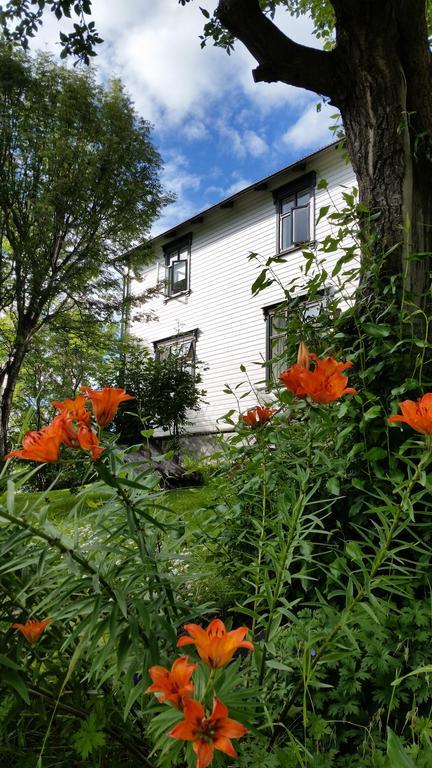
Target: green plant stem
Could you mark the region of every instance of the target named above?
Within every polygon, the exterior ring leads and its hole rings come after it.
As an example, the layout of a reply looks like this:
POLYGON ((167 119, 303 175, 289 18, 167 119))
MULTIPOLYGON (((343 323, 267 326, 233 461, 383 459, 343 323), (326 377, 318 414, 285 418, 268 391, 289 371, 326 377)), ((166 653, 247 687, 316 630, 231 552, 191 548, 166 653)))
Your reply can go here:
POLYGON ((266 468, 265 453, 263 453, 263 462, 262 466, 263 478, 262 506, 261 523, 261 527, 258 545, 257 568, 254 592, 253 609, 253 618, 251 630, 252 635, 254 635, 257 621, 256 615, 258 606, 258 600, 260 581, 262 557, 263 557, 263 546, 265 531, 265 527, 267 504, 267 487, 266 468))
MULTIPOLYGON (((425 464, 429 461, 432 450, 427 442, 427 450, 420 461, 414 474, 401 496, 401 502, 397 508, 386 538, 375 557, 370 571, 369 584, 376 575, 386 558, 394 535, 402 515, 406 510, 406 505, 412 490, 419 478, 425 464)), ((327 648, 345 625, 347 620, 353 609, 363 598, 367 592, 366 586, 362 586, 345 610, 340 619, 323 642, 310 665, 310 673, 306 682, 307 685, 317 665, 323 656, 327 648)), ((298 682, 289 698, 285 704, 279 716, 279 720, 269 741, 269 749, 274 744, 281 728, 281 723, 293 704, 304 682, 303 678, 298 682)))
MULTIPOLYGON (((127 740, 118 729, 110 725, 101 727, 104 732, 115 740, 124 747, 127 751, 140 759, 146 768, 156 768, 153 764, 149 762, 146 756, 142 751, 139 746, 127 740)), ((56 708, 82 720, 87 720, 89 713, 81 708, 58 701, 56 708)), ((54 704, 56 702, 53 696, 47 690, 31 685, 27 687, 28 691, 54 704)))
POLYGON ((312 448, 312 438, 310 437, 307 448, 306 461, 306 469, 305 474, 300 486, 298 499, 293 509, 289 531, 286 540, 282 555, 281 563, 271 601, 269 611, 264 639, 264 645, 259 672, 259 684, 262 685, 264 678, 267 655, 267 644, 269 640, 272 627, 273 618, 277 609, 285 578, 285 572, 291 551, 297 532, 299 521, 304 510, 304 497, 310 477, 310 467, 312 448))
POLYGON ((214 687, 214 682, 216 675, 217 669, 213 668, 211 668, 209 676, 206 685, 203 696, 203 701, 205 702, 206 697, 211 687, 214 687))
MULTIPOLYGON (((154 578, 160 589, 164 592, 168 602, 168 605, 172 612, 173 616, 179 615, 172 591, 163 581, 159 573, 156 560, 148 545, 140 529, 136 515, 139 514, 139 508, 117 480, 115 476, 110 473, 117 495, 124 504, 126 509, 130 511, 133 517, 133 523, 139 535, 139 539, 140 549, 142 553, 144 552, 148 560, 151 561, 154 571, 154 578)), ((150 597, 152 597, 152 591, 149 586, 150 597)), ((110 470, 105 467, 106 471, 110 470)))
POLYGON ((273 618, 279 602, 280 595, 284 582, 286 568, 291 549, 297 530, 298 522, 304 507, 302 494, 299 499, 293 510, 293 515, 289 531, 283 551, 281 563, 271 601, 269 611, 264 639, 264 644, 259 673, 259 685, 263 683, 267 653, 267 644, 269 640, 272 626, 273 618))

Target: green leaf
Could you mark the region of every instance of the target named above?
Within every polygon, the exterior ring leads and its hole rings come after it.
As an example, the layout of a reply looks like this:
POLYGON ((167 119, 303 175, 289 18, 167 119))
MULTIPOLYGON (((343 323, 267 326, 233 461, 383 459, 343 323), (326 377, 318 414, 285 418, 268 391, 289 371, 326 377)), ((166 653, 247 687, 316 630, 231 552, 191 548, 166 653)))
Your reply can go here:
POLYGON ((11 660, 6 656, 2 654, 0 654, 0 666, 4 666, 9 668, 12 669, 18 670, 21 668, 16 663, 11 660))
POLYGON ((362 325, 363 331, 369 336, 376 338, 383 338, 389 336, 391 332, 390 326, 381 324, 376 324, 371 322, 367 322, 362 325))
POLYGON ((375 405, 370 408, 363 414, 363 418, 365 421, 369 421, 374 419, 378 417, 381 413, 381 406, 377 405, 375 405))
POLYGON ((370 450, 366 452, 365 457, 368 461, 376 461, 387 457, 387 451, 384 449, 379 447, 375 447, 370 449, 370 450))
POLYGON ((266 662, 266 666, 272 669, 274 669, 282 671, 292 672, 293 668, 281 662, 275 660, 271 660, 266 662))
POLYGON ((415 764, 405 750, 399 737, 388 726, 387 731, 387 756, 389 757, 391 768, 415 768, 415 764))
POLYGON ((396 686, 400 684, 404 680, 409 677, 418 675, 419 674, 432 674, 432 665, 427 665, 419 667, 407 674, 394 680, 391 684, 392 686, 396 686))
POLYGON ((336 477, 330 477, 327 481, 326 485, 327 491, 333 495, 338 496, 340 493, 340 486, 339 479, 336 477))
POLYGON ((83 721, 78 731, 72 739, 73 746, 82 759, 87 759, 89 755, 93 753, 97 749, 105 744, 105 736, 103 732, 97 728, 95 712, 92 712, 87 720, 83 721))
POLYGON ((131 708, 135 702, 139 697, 144 692, 147 687, 148 681, 142 679, 132 688, 129 694, 126 704, 124 708, 123 715, 124 721, 126 721, 131 708))
POLYGON ((27 688, 22 677, 13 669, 4 669, 1 678, 3 683, 12 687, 19 695, 24 701, 28 705, 30 705, 30 700, 27 688))

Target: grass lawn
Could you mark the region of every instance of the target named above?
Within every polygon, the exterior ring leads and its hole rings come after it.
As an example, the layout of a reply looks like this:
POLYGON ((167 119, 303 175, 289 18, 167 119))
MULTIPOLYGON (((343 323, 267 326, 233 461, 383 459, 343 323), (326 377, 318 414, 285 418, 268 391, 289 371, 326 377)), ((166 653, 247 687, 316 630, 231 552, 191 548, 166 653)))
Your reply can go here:
MULTIPOLYGON (((39 510, 47 506, 50 520, 61 527, 61 522, 67 517, 74 506, 80 501, 82 505, 80 512, 85 514, 86 506, 89 511, 100 505, 112 495, 112 490, 108 488, 105 490, 96 487, 93 492, 88 489, 85 495, 81 496, 77 493, 67 489, 39 492, 17 493, 15 497, 15 512, 20 513, 32 509, 39 510)), ((204 485, 206 486, 167 491, 159 501, 169 507, 182 518, 187 518, 199 509, 216 504, 217 497, 217 488, 213 485, 204 485)), ((0 499, 0 503, 5 502, 5 494, 0 499)))

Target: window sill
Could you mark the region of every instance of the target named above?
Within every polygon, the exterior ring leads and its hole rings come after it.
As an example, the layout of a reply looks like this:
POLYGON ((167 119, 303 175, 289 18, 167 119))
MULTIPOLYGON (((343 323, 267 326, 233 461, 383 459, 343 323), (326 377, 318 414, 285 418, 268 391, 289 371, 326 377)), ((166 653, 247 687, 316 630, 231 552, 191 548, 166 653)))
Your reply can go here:
POLYGON ((277 257, 283 257, 297 251, 300 251, 306 249, 315 248, 318 242, 314 241, 310 241, 301 244, 297 244, 285 250, 279 250, 275 253, 277 257))
POLYGON ((170 301, 184 296, 188 297, 191 293, 190 289, 183 291, 167 296, 164 297, 164 302, 165 304, 170 301))

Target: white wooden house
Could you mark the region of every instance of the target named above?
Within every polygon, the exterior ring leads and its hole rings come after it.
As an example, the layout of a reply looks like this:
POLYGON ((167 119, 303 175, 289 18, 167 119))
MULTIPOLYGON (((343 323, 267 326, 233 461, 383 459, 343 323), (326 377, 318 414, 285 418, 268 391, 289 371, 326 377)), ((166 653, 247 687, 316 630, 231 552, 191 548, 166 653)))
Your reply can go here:
MULTIPOLYGON (((205 436, 228 427, 217 420, 236 404, 223 392, 226 384, 234 388, 246 378, 239 365, 245 365, 253 380, 262 381, 266 373, 255 363, 269 358, 275 333, 272 327, 273 310, 283 298, 282 288, 276 282, 255 297, 251 293, 251 286, 258 274, 256 262, 247 258, 252 251, 264 260, 277 254, 283 255, 283 264, 277 264, 277 273, 284 284, 300 272, 304 259, 301 249, 313 247, 329 233, 331 224, 324 216, 317 224, 318 212, 322 206, 343 207, 342 193, 355 187, 355 177, 351 166, 347 165, 337 144, 332 144, 246 188, 158 236, 152 242, 155 262, 144 272, 143 288, 163 282, 164 291, 147 306, 157 314, 158 321, 134 325, 133 332, 147 343, 156 355, 166 355, 179 348, 192 364, 199 359, 205 366, 202 376, 207 402, 199 412, 191 415, 190 434, 205 436), (319 187, 320 178, 328 182, 327 190, 319 187)), ((242 411, 257 404, 253 394, 242 400, 242 411)), ((331 253, 329 265, 337 260, 339 254, 331 253)))

